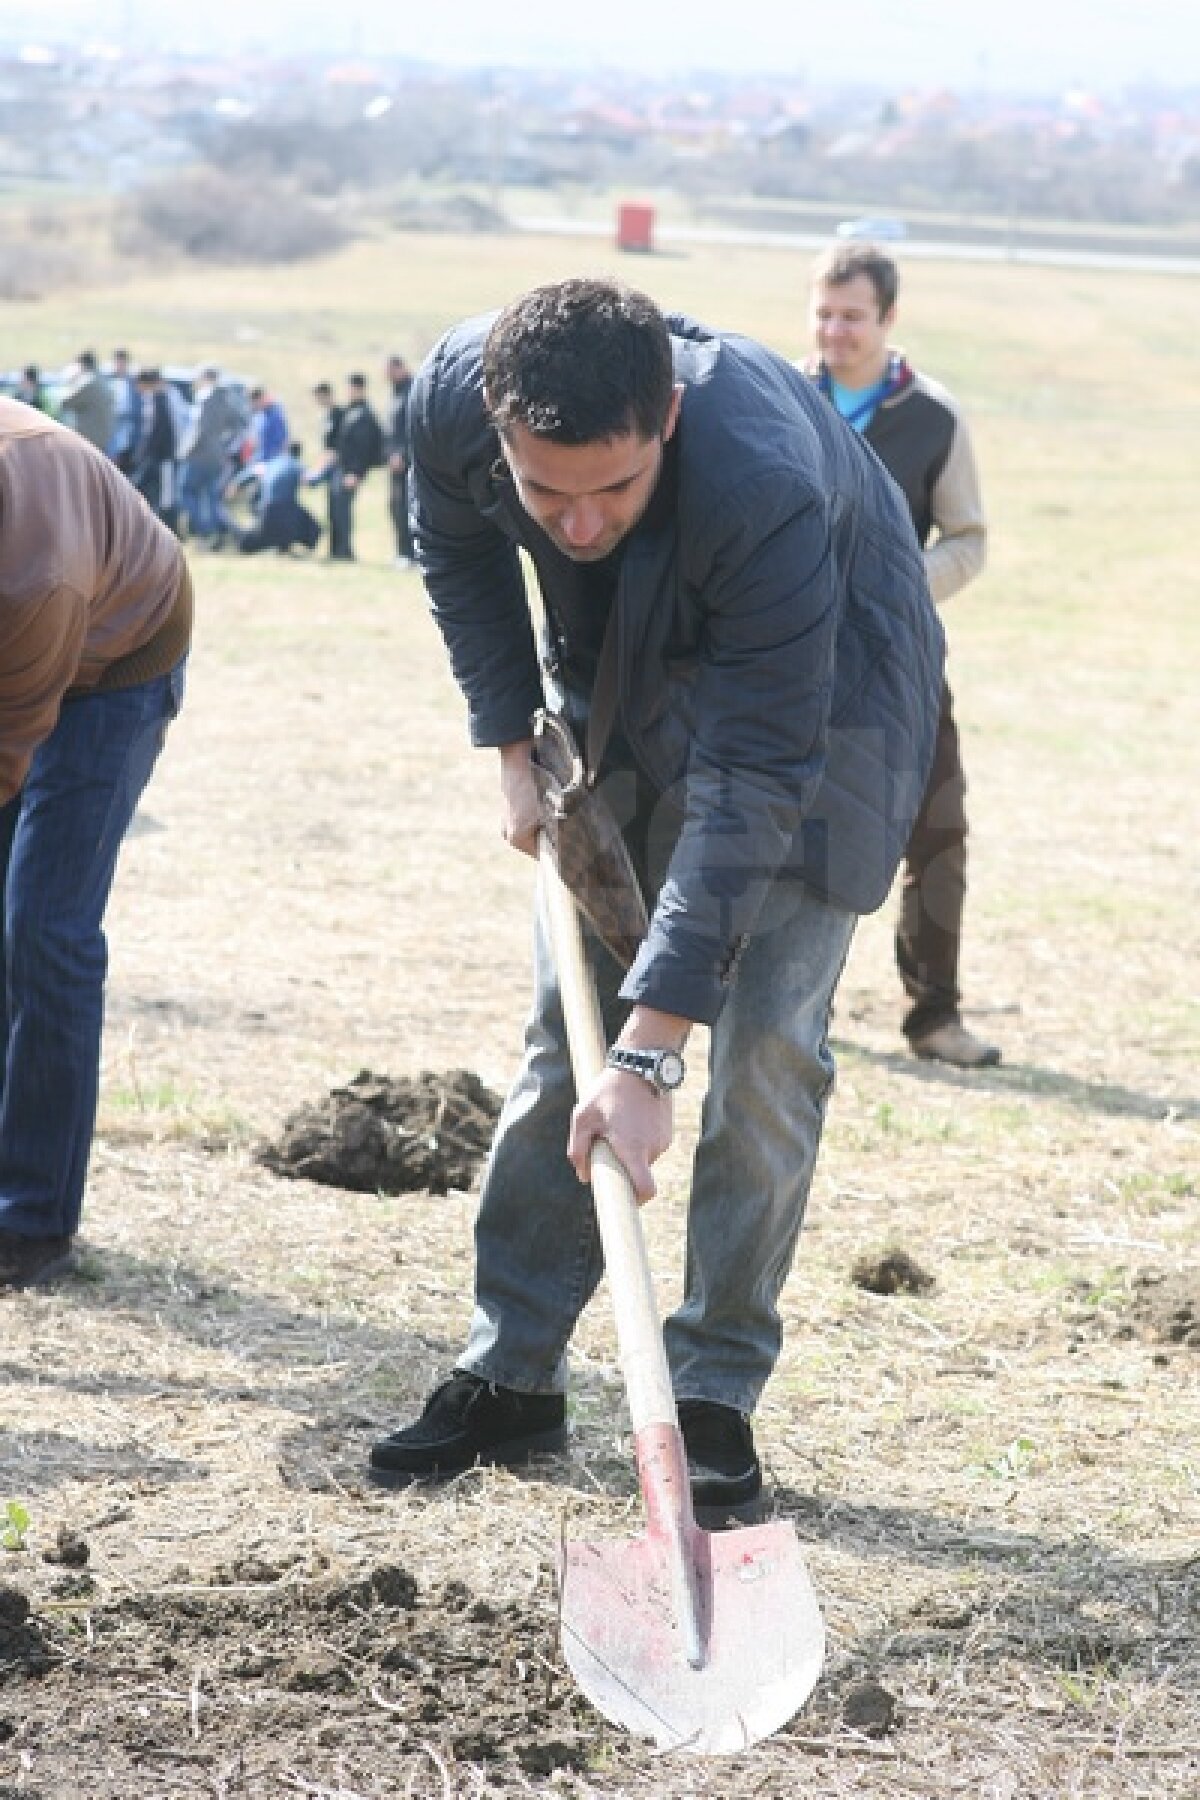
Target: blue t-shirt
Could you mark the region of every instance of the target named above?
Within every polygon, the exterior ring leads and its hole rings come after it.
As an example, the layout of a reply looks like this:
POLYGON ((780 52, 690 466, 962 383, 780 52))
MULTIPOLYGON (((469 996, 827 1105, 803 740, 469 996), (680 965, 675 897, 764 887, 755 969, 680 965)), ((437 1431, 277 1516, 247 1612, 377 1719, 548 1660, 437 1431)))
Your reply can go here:
POLYGON ((829 381, 829 395, 840 415, 859 432, 865 430, 870 423, 878 406, 888 391, 889 383, 887 377, 866 389, 848 389, 831 377, 829 381))
POLYGON ((868 388, 852 390, 837 382, 822 362, 815 377, 820 390, 829 399, 843 419, 860 433, 867 429, 879 406, 910 384, 913 378, 911 370, 900 352, 893 350, 889 353, 884 373, 880 380, 868 388))

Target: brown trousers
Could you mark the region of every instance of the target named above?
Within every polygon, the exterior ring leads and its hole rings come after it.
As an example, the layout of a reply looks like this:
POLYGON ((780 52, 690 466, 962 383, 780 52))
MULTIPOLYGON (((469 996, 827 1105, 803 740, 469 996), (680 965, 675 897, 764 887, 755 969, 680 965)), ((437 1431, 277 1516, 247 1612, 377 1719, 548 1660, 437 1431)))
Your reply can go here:
POLYGON ((966 888, 966 785, 949 686, 943 686, 934 756, 926 790, 905 854, 900 912, 895 943, 897 965, 911 1005, 903 1024, 904 1033, 912 1039, 959 1017, 958 970, 962 920, 966 888))

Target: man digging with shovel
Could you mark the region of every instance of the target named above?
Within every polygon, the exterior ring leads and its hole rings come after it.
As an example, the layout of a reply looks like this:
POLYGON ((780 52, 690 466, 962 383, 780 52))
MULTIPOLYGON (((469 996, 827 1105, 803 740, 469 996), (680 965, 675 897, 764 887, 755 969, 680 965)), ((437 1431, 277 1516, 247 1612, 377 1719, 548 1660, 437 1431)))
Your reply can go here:
POLYGON ((445 336, 416 379, 411 402, 413 513, 418 559, 469 713, 473 743, 498 750, 503 835, 517 850, 536 854, 549 764, 561 763, 558 780, 616 821, 597 889, 579 896, 594 923, 585 954, 598 989, 609 1055, 576 1098, 543 890, 536 935, 536 993, 522 1067, 498 1125, 476 1220, 476 1304, 465 1350, 418 1420, 373 1446, 370 1473, 389 1486, 452 1475, 478 1462, 512 1464, 565 1443, 566 1346, 603 1266, 589 1179, 604 1139, 643 1203, 655 1194, 652 1166, 672 1140, 672 1093, 685 1079, 683 1052, 694 1023, 711 1027, 710 1068, 690 1193, 685 1298, 663 1332, 697 1518, 749 1518, 761 1504, 762 1475, 749 1420, 780 1351, 779 1295, 793 1258, 833 1076, 826 1025, 857 917, 884 902, 923 791, 937 719, 944 646, 906 506, 882 468, 799 372, 757 344, 660 313, 648 298, 605 281, 571 280, 528 292, 496 318, 468 321, 445 336), (650 904, 648 924, 623 943, 605 917, 626 855, 650 904), (546 613, 540 666, 518 551, 532 560, 546 613), (560 717, 551 727, 533 723, 548 704, 560 717))

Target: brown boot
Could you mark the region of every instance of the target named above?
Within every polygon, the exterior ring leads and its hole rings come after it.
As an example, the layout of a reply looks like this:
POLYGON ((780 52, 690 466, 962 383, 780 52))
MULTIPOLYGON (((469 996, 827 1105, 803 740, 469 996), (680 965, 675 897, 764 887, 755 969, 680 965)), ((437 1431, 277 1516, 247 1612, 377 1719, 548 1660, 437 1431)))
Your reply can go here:
POLYGON ((998 1046, 991 1044, 976 1036, 959 1021, 951 1020, 910 1039, 912 1051, 920 1058, 941 1061, 956 1068, 971 1069, 997 1065, 1001 1059, 1001 1052, 998 1046))

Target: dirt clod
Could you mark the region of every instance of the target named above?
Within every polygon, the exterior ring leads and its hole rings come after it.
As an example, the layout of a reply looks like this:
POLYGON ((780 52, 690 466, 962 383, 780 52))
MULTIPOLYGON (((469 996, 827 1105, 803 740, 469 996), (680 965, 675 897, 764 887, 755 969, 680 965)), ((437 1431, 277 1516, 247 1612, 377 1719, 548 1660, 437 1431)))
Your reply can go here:
POLYGON ((526 1744, 517 1744, 515 1751, 516 1760, 526 1774, 550 1776, 558 1768, 582 1770, 588 1766, 587 1747, 578 1741, 565 1741, 550 1738, 544 1741, 535 1740, 526 1744))
POLYGON ((257 1160, 275 1173, 357 1191, 396 1193, 423 1191, 435 1194, 469 1188, 489 1147, 500 1109, 500 1100, 473 1072, 459 1069, 440 1074, 426 1071, 413 1078, 390 1078, 364 1070, 316 1104, 302 1107, 287 1118, 279 1140, 260 1147, 257 1160))
POLYGON ((851 1270, 851 1278, 855 1285, 866 1291, 881 1295, 919 1295, 929 1292, 935 1285, 934 1279, 903 1247, 893 1247, 877 1254, 865 1253, 856 1258, 851 1270))
POLYGON ((374 1605, 404 1610, 412 1609, 417 1602, 418 1586, 415 1577, 406 1569, 396 1564, 380 1564, 363 1581, 343 1589, 342 1596, 347 1603, 365 1608, 374 1605))
POLYGON ((352 1685, 350 1675, 344 1665, 331 1655, 314 1652, 296 1657, 280 1673, 280 1686, 294 1692, 323 1693, 348 1691, 352 1685))
POLYGON ((285 1572, 285 1566, 255 1554, 247 1554, 234 1559, 230 1564, 219 1566, 214 1572, 212 1585, 259 1584, 268 1584, 279 1580, 285 1572))
POLYGON ((43 1560, 48 1563, 61 1565, 68 1568, 78 1569, 86 1566, 90 1559, 90 1547, 82 1536, 65 1525, 60 1525, 53 1545, 43 1551, 43 1560))
POLYGON ((930 1594, 925 1596, 911 1608, 911 1617, 939 1631, 956 1631, 964 1629, 972 1623, 976 1613, 976 1606, 969 1599, 952 1596, 930 1594))
POLYGON ((842 1713, 843 1721, 847 1727, 872 1738, 883 1738, 895 1728, 898 1708, 897 1698, 878 1682, 870 1679, 854 1684, 843 1701, 842 1713))
POLYGON ((53 1583, 51 1591, 54 1597, 59 1600, 71 1600, 86 1599, 96 1592, 97 1583, 89 1571, 67 1573, 61 1576, 53 1583))
POLYGON ((1148 1272, 1135 1277, 1132 1315, 1135 1326, 1145 1338, 1158 1343, 1180 1345, 1200 1350, 1200 1270, 1191 1269, 1169 1276, 1148 1272))

